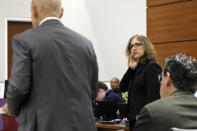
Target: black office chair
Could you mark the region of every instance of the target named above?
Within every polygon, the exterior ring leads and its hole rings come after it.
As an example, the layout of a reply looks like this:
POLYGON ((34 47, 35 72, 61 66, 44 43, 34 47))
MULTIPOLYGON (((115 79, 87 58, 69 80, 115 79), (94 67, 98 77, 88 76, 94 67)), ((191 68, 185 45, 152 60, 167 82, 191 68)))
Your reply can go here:
POLYGON ((197 131, 197 129, 183 129, 172 127, 172 129, 171 127, 169 131, 197 131))

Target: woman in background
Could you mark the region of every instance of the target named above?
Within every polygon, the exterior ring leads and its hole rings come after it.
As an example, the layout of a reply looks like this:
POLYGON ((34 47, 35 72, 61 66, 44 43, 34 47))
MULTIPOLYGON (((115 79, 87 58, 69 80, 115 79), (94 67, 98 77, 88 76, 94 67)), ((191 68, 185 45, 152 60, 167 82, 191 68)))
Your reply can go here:
POLYGON ((156 59, 156 53, 154 49, 153 45, 149 40, 149 39, 142 35, 136 35, 132 37, 131 37, 127 45, 126 50, 126 55, 128 58, 128 63, 129 67, 125 74, 124 75, 120 83, 120 90, 124 92, 128 90, 128 114, 130 131, 131 131, 134 126, 136 120, 141 109, 144 105, 160 98, 159 92, 160 88, 160 80, 159 80, 161 73, 161 69, 159 65, 157 64, 156 59))

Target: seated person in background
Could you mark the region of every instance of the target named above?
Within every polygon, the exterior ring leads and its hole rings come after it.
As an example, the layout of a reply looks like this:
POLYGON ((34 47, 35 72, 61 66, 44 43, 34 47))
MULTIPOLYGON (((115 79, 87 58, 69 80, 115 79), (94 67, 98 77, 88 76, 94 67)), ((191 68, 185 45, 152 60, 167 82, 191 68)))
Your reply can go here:
POLYGON ((111 79, 110 84, 112 90, 120 96, 121 96, 121 93, 119 89, 119 83, 120 83, 119 79, 114 77, 114 78, 111 79))
POLYGON ((120 91, 119 86, 120 82, 118 78, 115 77, 111 79, 110 84, 112 91, 116 93, 121 97, 126 100, 127 98, 127 92, 124 92, 124 93, 120 91))
POLYGON ((108 101, 119 102, 124 103, 127 102, 123 99, 117 94, 112 90, 108 90, 107 92, 107 88, 108 89, 106 84, 100 81, 98 83, 98 94, 96 100, 99 101, 103 100, 104 101, 108 101))
POLYGON ((193 97, 196 90, 197 84, 197 61, 193 58, 184 54, 176 54, 165 59, 164 64, 164 68, 162 74, 162 78, 160 92, 161 99, 154 102, 143 107, 137 119, 134 129, 134 131, 168 131, 172 127, 187 129, 197 129, 197 98, 193 97))
POLYGON ((106 92, 108 89, 107 85, 104 83, 100 81, 98 83, 98 94, 96 98, 96 101, 102 101, 104 99, 106 92))
POLYGON ((95 116, 98 120, 99 117, 99 120, 102 115, 103 119, 107 119, 106 118, 110 120, 111 119, 113 119, 118 118, 116 113, 118 109, 118 104, 116 103, 125 103, 125 100, 123 99, 116 93, 112 90, 108 90, 108 88, 106 84, 100 81, 98 83, 98 94, 96 100, 96 101, 97 102, 93 103, 93 107, 95 116), (98 102, 101 101, 102 103, 98 102))

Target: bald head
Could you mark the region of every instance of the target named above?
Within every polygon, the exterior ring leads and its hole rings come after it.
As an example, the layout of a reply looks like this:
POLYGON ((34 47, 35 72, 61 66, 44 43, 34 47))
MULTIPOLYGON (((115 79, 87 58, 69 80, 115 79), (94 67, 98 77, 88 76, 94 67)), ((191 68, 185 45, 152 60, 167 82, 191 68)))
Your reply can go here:
POLYGON ((45 18, 48 17, 56 17, 61 18, 61 17, 63 14, 63 10, 61 4, 61 0, 32 0, 31 10, 32 12, 32 20, 33 26, 34 24, 33 22, 35 22, 35 26, 38 26, 40 21, 45 18), (33 21, 34 18, 35 21, 33 21))
POLYGON ((113 78, 111 81, 111 87, 113 91, 114 91, 118 90, 119 86, 119 79, 117 78, 113 78))

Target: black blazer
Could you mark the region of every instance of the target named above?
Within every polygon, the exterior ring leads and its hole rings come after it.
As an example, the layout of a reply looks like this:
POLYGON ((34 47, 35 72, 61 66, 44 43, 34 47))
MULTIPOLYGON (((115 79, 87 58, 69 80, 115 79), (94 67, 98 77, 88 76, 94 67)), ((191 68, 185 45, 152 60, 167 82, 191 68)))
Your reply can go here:
POLYGON ((135 123, 136 117, 139 113, 141 109, 144 105, 160 98, 159 89, 160 91, 160 83, 159 78, 161 74, 161 69, 159 65, 153 60, 151 60, 144 64, 145 65, 140 64, 137 66, 135 70, 132 70, 130 67, 124 75, 120 83, 120 90, 124 92, 127 91, 128 91, 128 117, 130 121, 134 121, 135 123))

